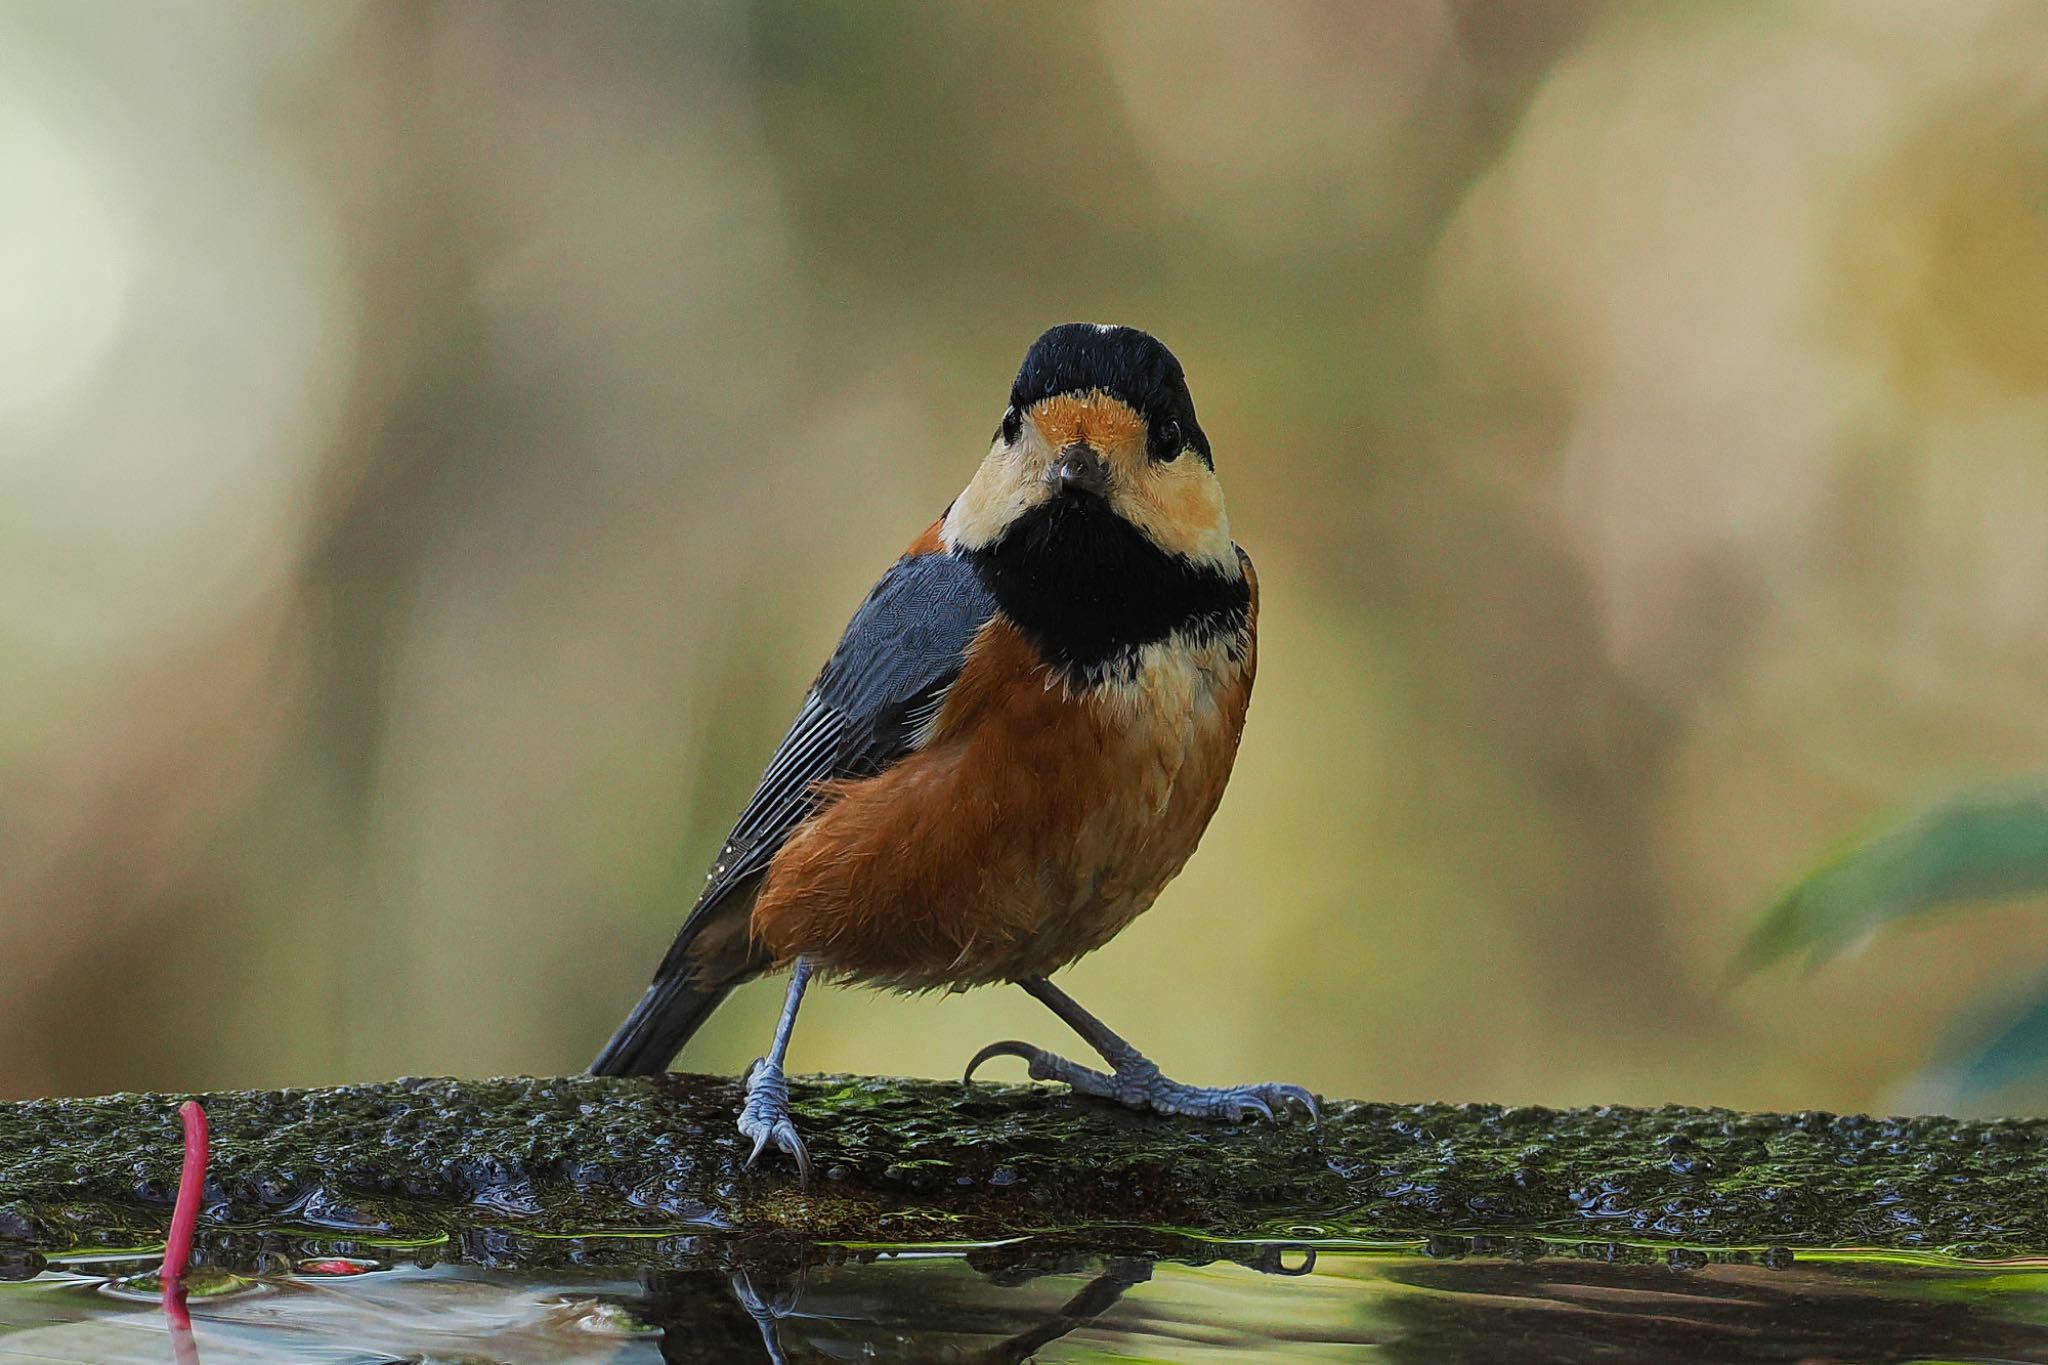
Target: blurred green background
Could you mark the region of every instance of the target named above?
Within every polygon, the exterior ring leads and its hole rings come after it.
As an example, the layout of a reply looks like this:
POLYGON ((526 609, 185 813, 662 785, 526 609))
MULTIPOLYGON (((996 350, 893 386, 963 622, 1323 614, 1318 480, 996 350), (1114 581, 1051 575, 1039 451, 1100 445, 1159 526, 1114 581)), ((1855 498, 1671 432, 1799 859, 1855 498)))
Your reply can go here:
MULTIPOLYGON (((1146 326, 1182 356, 1265 595, 1261 676, 1237 778, 1196 860, 1151 913, 1065 980, 1184 1080, 1285 1079, 1356 1097, 1857 1108, 1942 1103, 1923 1077, 1963 1016, 2048 963, 2040 904, 1909 926, 1871 952, 1727 984, 1756 908, 1859 824, 1947 784, 2048 768, 2048 10, 2030 0, 1600 5, 1582 0, 1043 4, 9 4, 0 16, 0 1096, 312 1082, 580 1068, 637 995, 802 691, 865 588, 972 471, 1036 332, 1077 317, 1146 326)), ((792 1067, 949 1075, 990 1038, 1074 1042, 1020 991, 906 1000, 828 990, 806 1006, 792 1067)), ((687 1069, 736 1070, 765 1044, 779 982, 742 992, 683 1058, 687 1069)))

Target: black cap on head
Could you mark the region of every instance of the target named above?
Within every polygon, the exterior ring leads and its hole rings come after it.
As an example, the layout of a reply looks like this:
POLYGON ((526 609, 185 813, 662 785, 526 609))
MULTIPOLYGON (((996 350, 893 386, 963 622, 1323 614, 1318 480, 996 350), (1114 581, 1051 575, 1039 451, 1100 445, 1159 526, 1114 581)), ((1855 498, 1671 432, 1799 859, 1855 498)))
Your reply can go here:
POLYGON ((1198 425, 1182 368, 1175 356, 1157 339, 1137 328, 1071 322, 1048 329, 1028 350, 1013 387, 1010 404, 1020 412, 1048 396, 1100 390, 1127 403, 1155 428, 1176 421, 1186 441, 1198 450, 1206 463, 1210 456, 1208 441, 1198 425))

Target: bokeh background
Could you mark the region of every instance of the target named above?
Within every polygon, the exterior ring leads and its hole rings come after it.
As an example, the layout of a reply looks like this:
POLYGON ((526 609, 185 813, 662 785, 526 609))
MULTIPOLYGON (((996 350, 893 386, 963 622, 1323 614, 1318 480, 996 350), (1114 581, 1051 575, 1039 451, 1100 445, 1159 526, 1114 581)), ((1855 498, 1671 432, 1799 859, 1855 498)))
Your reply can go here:
MULTIPOLYGON (((1857 1108, 1900 1104, 1970 1010, 2048 963, 2040 905, 1916 925, 1819 970, 1729 981, 1728 966, 1761 902, 1862 823, 1945 784, 2048 767, 2048 14, 2031 0, 1605 5, 1583 0, 1037 4, 12 4, 0 18, 0 1095, 318 1083, 410 1073, 550 1072, 582 1066, 640 990, 805 685, 869 582, 957 490, 986 446, 1022 348, 1047 324, 1077 318, 1142 324, 1182 356, 1265 595, 1261 678, 1237 778, 1197 859, 1151 914, 1068 976, 1071 988, 1186 1080, 1292 1079, 1349 1096, 1857 1108)), ((795 1067, 950 1075, 987 1039, 1072 1040, 1019 991, 907 1000, 825 991, 805 1008, 795 1067)), ((736 1070, 765 1043, 779 982, 736 996, 683 1064, 736 1070)))

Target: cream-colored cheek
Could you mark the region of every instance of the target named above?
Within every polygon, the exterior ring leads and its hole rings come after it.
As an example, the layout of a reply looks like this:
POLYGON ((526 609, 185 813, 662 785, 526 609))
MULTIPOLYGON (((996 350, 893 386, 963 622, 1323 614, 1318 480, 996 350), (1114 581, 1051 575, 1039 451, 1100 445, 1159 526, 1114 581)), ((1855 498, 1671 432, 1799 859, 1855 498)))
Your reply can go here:
POLYGON ((1220 483, 1202 467, 1179 463, 1162 469, 1154 466, 1148 478, 1142 476, 1121 511, 1163 549, 1201 563, 1210 563, 1235 576, 1238 565, 1229 530, 1220 483))
POLYGON ((1049 496, 1049 489, 1025 450, 1008 448, 998 443, 989 453, 947 514, 940 533, 944 544, 949 549, 978 549, 993 543, 1012 522, 1049 496))

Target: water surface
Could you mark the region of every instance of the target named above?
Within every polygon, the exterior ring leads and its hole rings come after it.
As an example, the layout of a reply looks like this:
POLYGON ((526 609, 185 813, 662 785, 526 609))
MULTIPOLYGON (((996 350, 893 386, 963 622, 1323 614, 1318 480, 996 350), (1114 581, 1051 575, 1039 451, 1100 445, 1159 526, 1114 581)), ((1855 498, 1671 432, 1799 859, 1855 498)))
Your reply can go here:
POLYGON ((1868 1362, 2048 1362, 2048 1261, 1980 1263, 1839 1252, 1724 1256, 1612 1245, 1252 1243, 1174 1242, 1170 1251, 1038 1241, 992 1247, 812 1248, 676 1237, 566 1239, 542 1248, 491 1243, 390 1247, 271 1235, 216 1239, 205 1248, 216 1293, 193 1301, 193 1339, 177 1343, 154 1299, 153 1256, 106 1255, 14 1264, 0 1290, 0 1363, 272 1365, 557 1365, 767 1361, 1150 1362, 1868 1362))

